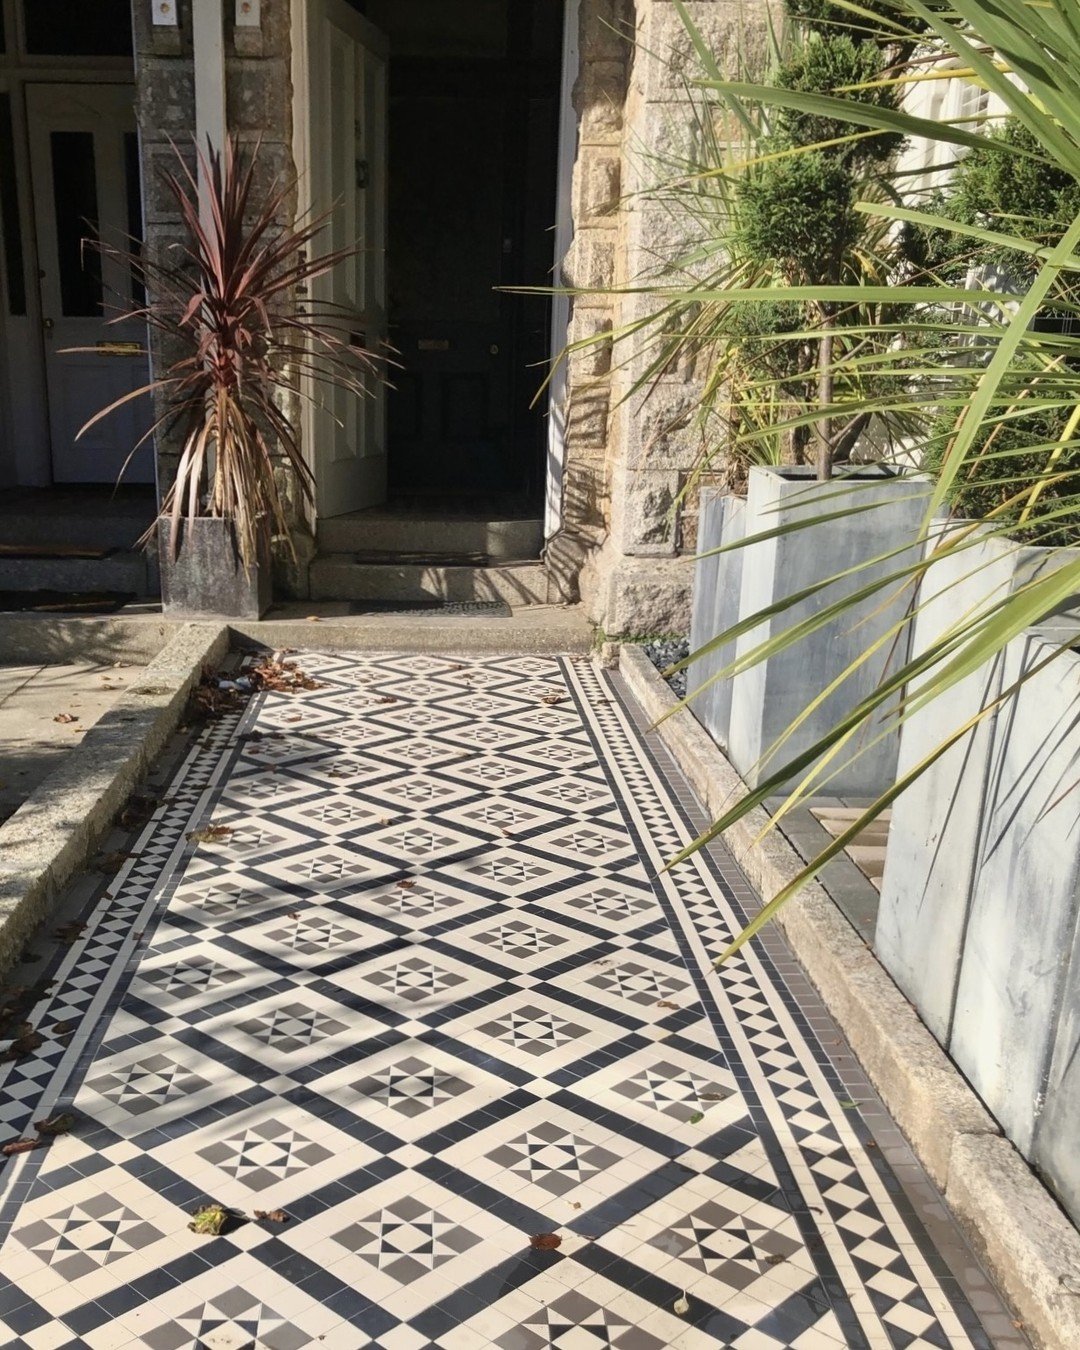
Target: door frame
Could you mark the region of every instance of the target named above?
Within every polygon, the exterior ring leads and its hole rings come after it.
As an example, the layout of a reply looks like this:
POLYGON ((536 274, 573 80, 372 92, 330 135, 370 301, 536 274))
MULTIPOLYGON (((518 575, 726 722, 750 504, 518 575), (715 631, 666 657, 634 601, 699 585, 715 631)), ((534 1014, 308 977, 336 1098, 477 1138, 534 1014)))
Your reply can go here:
MULTIPOLYGON (((580 70, 579 20, 582 0, 563 0, 563 33, 559 109, 553 268, 553 282, 557 283, 559 271, 573 241, 572 178, 578 153, 579 125, 571 94, 580 70)), ((309 116, 310 100, 308 51, 309 31, 307 0, 294 0, 292 11, 293 156, 298 180, 298 218, 312 206, 305 117, 309 116)), ((544 491, 544 536, 546 540, 560 528, 562 515, 563 475, 566 452, 566 404, 568 387, 565 361, 560 363, 550 383, 547 404, 548 423, 544 491)), ((550 358, 553 363, 565 348, 569 334, 570 298, 564 295, 553 295, 550 326, 550 358)), ((307 462, 314 472, 313 415, 309 400, 304 400, 301 415, 301 442, 307 462)), ((310 525, 314 527, 315 503, 305 505, 310 525)))
MULTIPOLYGON (((8 287, 6 274, 0 287, 0 421, 9 433, 7 459, 0 467, 0 484, 6 486, 49 487, 53 481, 40 290, 37 280, 39 266, 36 235, 36 216, 31 180, 28 126, 24 91, 27 85, 40 83, 76 85, 101 82, 130 84, 134 95, 136 80, 132 57, 100 56, 65 57, 26 54, 22 33, 22 12, 18 0, 0 0, 5 22, 6 50, 0 54, 0 89, 10 96, 17 203, 26 294, 26 314, 14 315, 7 312, 8 287)), ((0 253, 0 272, 6 265, 0 253)))
MULTIPOLYGON (((573 242, 572 178, 579 150, 579 121, 573 102, 573 89, 580 72, 580 12, 582 0, 564 0, 562 69, 559 100, 558 155, 556 183, 556 215, 554 236, 553 285, 559 285, 560 271, 573 242)), ((562 521, 564 468, 566 455, 568 378, 567 364, 564 359, 554 368, 548 391, 547 446, 544 491, 544 541, 548 540, 560 529, 562 521)), ((552 298, 551 314, 550 361, 557 361, 569 341, 570 295, 556 293, 552 298)))

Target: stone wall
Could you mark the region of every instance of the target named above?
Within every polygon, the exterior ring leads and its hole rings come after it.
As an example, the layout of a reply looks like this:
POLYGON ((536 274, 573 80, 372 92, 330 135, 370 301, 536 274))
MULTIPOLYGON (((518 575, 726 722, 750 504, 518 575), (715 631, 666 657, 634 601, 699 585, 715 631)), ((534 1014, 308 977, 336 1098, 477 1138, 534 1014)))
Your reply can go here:
MULTIPOLYGON (((610 636, 688 631, 694 530, 682 516, 696 513, 696 500, 679 497, 701 456, 702 440, 694 418, 700 376, 687 368, 663 374, 645 395, 631 392, 650 359, 631 338, 606 355, 608 424, 601 471, 604 535, 587 557, 580 576, 580 592, 590 618, 610 636)), ((688 159, 694 122, 688 114, 686 84, 704 73, 673 0, 635 0, 632 22, 621 41, 627 75, 618 146, 609 141, 601 152, 618 160, 622 193, 619 209, 604 216, 603 254, 593 241, 598 229, 583 212, 582 193, 575 193, 575 230, 583 221, 585 245, 570 271, 572 284, 593 286, 601 272, 600 257, 616 286, 628 288, 656 273, 663 260, 679 256, 695 242, 692 223, 649 192, 664 178, 664 164, 688 159)), ((721 67, 734 71, 737 56, 763 52, 769 0, 688 0, 687 9, 721 67)), ((600 314, 617 329, 646 316, 653 300, 625 293, 612 303, 575 301, 575 336, 584 336, 600 314)), ((591 184, 601 147, 594 150, 584 131, 576 181, 591 184)), ((592 440, 583 443, 571 425, 568 466, 593 462, 592 440)), ((572 365, 570 384, 571 404, 589 384, 572 365)), ((593 416, 600 419, 600 398, 593 396, 593 416)), ((599 436, 599 427, 589 424, 589 436, 599 436)))

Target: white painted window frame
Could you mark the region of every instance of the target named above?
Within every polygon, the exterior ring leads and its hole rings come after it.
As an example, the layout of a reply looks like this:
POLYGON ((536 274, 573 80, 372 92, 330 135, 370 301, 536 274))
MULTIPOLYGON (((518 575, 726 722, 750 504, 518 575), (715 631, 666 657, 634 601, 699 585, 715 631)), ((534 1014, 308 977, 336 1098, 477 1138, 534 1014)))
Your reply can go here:
MULTIPOLYGON (((580 69, 579 29, 581 0, 565 0, 562 64, 560 94, 553 276, 553 285, 560 286, 562 264, 573 242, 572 181, 578 150, 579 129, 572 94, 580 69)), ((554 372, 549 386, 546 464, 544 495, 544 540, 548 540, 561 528, 562 518, 564 471, 566 452, 568 381, 566 362, 562 360, 554 372)), ((553 363, 564 350, 568 339, 571 307, 569 295, 555 294, 552 300, 550 336, 550 355, 553 363)))

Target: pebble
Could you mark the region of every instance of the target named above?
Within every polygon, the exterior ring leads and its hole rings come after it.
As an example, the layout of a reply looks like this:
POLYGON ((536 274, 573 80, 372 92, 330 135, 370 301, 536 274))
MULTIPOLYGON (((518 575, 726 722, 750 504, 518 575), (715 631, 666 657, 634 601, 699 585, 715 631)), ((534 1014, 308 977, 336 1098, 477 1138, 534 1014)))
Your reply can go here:
MULTIPOLYGON (((686 658, 690 654, 689 639, 685 637, 657 639, 644 644, 643 650, 655 667, 661 672, 670 666, 686 658)), ((684 698, 686 694, 686 672, 682 671, 669 678, 667 682, 679 699, 684 698)))

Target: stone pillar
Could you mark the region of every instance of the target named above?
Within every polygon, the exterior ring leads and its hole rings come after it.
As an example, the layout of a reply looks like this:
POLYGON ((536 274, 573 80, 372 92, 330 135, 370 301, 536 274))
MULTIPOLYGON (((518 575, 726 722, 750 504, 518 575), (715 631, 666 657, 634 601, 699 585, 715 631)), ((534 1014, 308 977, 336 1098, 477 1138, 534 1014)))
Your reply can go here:
MULTIPOLYGON (((192 61, 190 0, 180 0, 180 24, 176 29, 151 25, 149 4, 137 3, 133 6, 137 92, 136 99, 143 172, 145 247, 150 257, 162 257, 185 237, 177 210, 161 179, 161 170, 176 166, 176 147, 194 167, 195 105, 192 61)), ((231 0, 221 0, 226 64, 226 113, 228 130, 247 151, 259 144, 258 183, 268 191, 276 180, 291 181, 295 173, 292 149, 293 121, 291 70, 291 0, 262 0, 260 28, 234 27, 231 0)), ((280 483, 295 524, 293 535, 301 565, 298 569, 281 549, 274 557, 278 588, 288 594, 305 593, 307 563, 314 551, 297 485, 291 482, 280 483)), ((164 492, 174 476, 179 452, 178 429, 163 426, 156 437, 160 491, 164 492)), ((159 374, 175 355, 157 334, 151 337, 151 369, 159 374)), ((291 225, 295 199, 283 202, 281 226, 291 225)))
MULTIPOLYGON (((609 352, 589 356, 593 369, 570 368, 571 407, 593 389, 598 369, 605 376, 602 399, 596 393, 583 429, 571 417, 569 465, 596 462, 593 446, 603 434, 604 450, 597 467, 605 525, 602 542, 590 552, 580 575, 580 592, 590 618, 611 635, 688 631, 694 531, 678 499, 700 458, 702 443, 695 421, 699 375, 689 368, 663 374, 646 395, 630 393, 649 361, 630 338, 609 352)), ((622 197, 618 210, 604 215, 602 239, 587 213, 598 157, 583 132, 575 198, 575 229, 587 224, 575 240, 571 283, 590 287, 611 282, 624 289, 656 274, 663 262, 678 257, 695 243, 694 224, 648 194, 665 176, 664 164, 689 159, 694 124, 687 105, 686 82, 703 76, 699 60, 673 0, 635 0, 631 30, 622 38, 626 75, 617 151, 612 127, 602 153, 617 160, 622 197)), ((768 0, 688 0, 687 9, 721 67, 735 68, 737 56, 764 34, 768 0)), ((590 324, 613 323, 617 329, 647 314, 654 301, 626 294, 575 301, 575 336, 587 336, 590 324)))

